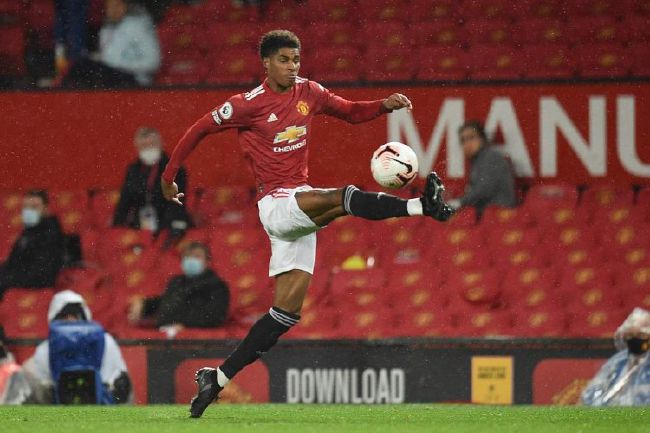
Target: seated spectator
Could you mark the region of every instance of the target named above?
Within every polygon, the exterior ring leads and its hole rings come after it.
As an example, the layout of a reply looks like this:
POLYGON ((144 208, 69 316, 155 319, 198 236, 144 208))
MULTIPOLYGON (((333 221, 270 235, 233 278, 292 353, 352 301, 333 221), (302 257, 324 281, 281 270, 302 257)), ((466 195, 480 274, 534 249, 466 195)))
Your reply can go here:
POLYGON ((153 76, 160 66, 161 58, 159 43, 154 24, 151 18, 143 7, 131 3, 126 0, 106 0, 105 5, 106 20, 99 33, 99 53, 91 58, 82 58, 71 65, 70 69, 63 79, 63 87, 72 87, 91 88, 98 87, 120 87, 143 86, 151 84, 153 76))
MULTIPOLYGON (((179 206, 164 199, 160 184, 161 175, 169 160, 168 156, 162 150, 163 146, 161 136, 157 130, 150 128, 142 127, 137 130, 134 139, 135 148, 138 152, 138 159, 128 166, 124 182, 121 188, 120 198, 115 211, 113 222, 114 226, 124 226, 133 228, 150 230, 156 232, 163 229, 168 229, 175 233, 183 233, 190 224, 190 219, 185 206, 179 206)), ((176 181, 183 190, 187 191, 187 178, 185 169, 181 167, 176 181)))
MULTIPOLYGON (((103 330, 97 323, 91 321, 92 315, 83 297, 71 290, 66 290, 56 294, 51 301, 48 312, 48 320, 50 324, 50 335, 48 339, 38 345, 33 356, 24 363, 23 367, 33 392, 33 402, 50 404, 56 401, 54 394, 55 384, 54 377, 62 371, 52 371, 51 366, 59 366, 66 363, 66 358, 71 358, 73 362, 77 361, 69 352, 70 346, 59 359, 50 348, 52 343, 60 347, 60 342, 55 340, 53 333, 59 323, 71 322, 87 324, 94 329, 100 328, 103 339, 103 345, 94 345, 102 348, 99 364, 99 376, 110 401, 103 403, 124 403, 132 400, 131 391, 131 383, 125 363, 118 345, 114 338, 103 330)), ((88 359, 89 354, 84 354, 88 359)))
POLYGON ((9 257, 0 267, 0 300, 6 289, 11 287, 32 288, 53 287, 57 276, 63 264, 63 248, 64 236, 57 218, 49 214, 48 205, 49 201, 47 192, 43 190, 32 190, 27 193, 23 199, 22 220, 24 229, 12 247, 9 257))
POLYGON ((459 129, 460 140, 464 155, 471 163, 471 168, 464 196, 448 200, 449 205, 456 209, 467 206, 475 207, 479 216, 486 207, 492 205, 504 207, 513 207, 517 205, 514 179, 511 167, 505 157, 490 144, 482 124, 477 121, 470 120, 464 123, 459 129))
POLYGON ((207 328, 220 326, 227 318, 230 296, 229 289, 226 283, 209 267, 210 255, 207 246, 199 242, 191 242, 183 250, 181 265, 184 274, 170 278, 163 296, 134 300, 130 306, 129 313, 129 319, 132 324, 146 324, 147 320, 152 321, 159 327, 166 327, 165 330, 174 334, 185 327, 207 328))
POLYGON ((636 308, 616 331, 615 336, 615 344, 619 351, 607 361, 582 393, 581 400, 584 405, 593 406, 646 406, 650 404, 650 312, 640 308, 636 308))
POLYGON ((0 325, 0 405, 23 404, 31 394, 30 388, 21 368, 16 362, 12 354, 7 350, 5 337, 3 328, 0 325))

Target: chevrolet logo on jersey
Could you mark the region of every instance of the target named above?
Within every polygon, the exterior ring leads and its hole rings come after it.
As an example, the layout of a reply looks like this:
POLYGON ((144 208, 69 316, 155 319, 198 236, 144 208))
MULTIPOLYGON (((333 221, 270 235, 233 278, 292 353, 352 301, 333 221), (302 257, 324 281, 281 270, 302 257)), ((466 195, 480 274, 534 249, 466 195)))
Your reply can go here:
POLYGON ((288 126, 283 132, 277 133, 274 139, 274 144, 285 142, 291 143, 296 141, 307 134, 307 130, 306 126, 288 126))

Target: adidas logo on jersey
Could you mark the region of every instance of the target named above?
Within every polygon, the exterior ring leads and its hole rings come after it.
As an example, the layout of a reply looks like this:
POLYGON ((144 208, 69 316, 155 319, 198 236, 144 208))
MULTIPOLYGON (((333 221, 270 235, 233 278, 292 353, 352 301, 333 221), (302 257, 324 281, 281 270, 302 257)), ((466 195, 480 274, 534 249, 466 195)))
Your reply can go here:
POLYGON ((269 123, 273 122, 278 120, 277 116, 273 113, 271 113, 268 118, 267 121, 269 123))

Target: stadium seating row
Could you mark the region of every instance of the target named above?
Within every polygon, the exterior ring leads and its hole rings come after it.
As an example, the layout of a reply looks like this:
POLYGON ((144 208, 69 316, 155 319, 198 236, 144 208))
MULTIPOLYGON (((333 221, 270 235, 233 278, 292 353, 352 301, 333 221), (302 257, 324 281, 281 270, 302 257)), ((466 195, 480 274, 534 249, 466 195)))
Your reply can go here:
MULTIPOLYGON (((598 336, 613 330, 613 323, 634 306, 650 306, 650 239, 647 230, 650 200, 647 191, 619 190, 604 186, 587 189, 580 196, 574 187, 557 184, 532 187, 523 206, 516 209, 488 208, 478 224, 472 212, 463 212, 446 225, 429 224, 419 218, 374 222, 371 232, 360 220, 345 218, 337 220, 319 236, 319 266, 305 306, 307 324, 295 333, 296 337, 334 336, 339 337, 450 335, 576 335, 598 336)), ((185 332, 187 339, 218 335, 238 335, 270 303, 270 279, 266 276, 268 256, 267 239, 252 214, 246 219, 237 218, 243 203, 253 200, 245 188, 225 188, 204 192, 192 202, 208 218, 222 218, 214 228, 191 229, 180 243, 163 250, 164 239, 154 239, 149 232, 126 229, 85 230, 80 233, 87 268, 63 270, 56 289, 73 288, 85 295, 98 318, 121 336, 136 338, 161 338, 155 331, 133 329, 124 324, 127 306, 132 297, 160 294, 170 276, 180 272, 178 253, 185 243, 195 239, 212 245, 215 267, 230 284, 233 295, 232 316, 239 319, 215 334, 210 331, 185 332)), ((52 208, 59 213, 72 208, 81 215, 100 203, 110 211, 116 194, 99 192, 90 199, 84 192, 60 192, 52 194, 52 208)), ((15 321, 19 335, 32 335, 43 327, 31 307, 24 310, 27 318, 15 321)), ((36 292, 12 290, 1 307, 7 317, 36 292)), ((20 197, 12 193, 1 196, 5 217, 20 207, 20 197)), ((11 242, 5 242, 1 256, 7 253, 11 242)))
MULTIPOLYGON (((610 0, 560 2, 549 0, 514 2, 491 0, 487 2, 417 1, 311 1, 307 2, 271 1, 260 17, 256 8, 235 8, 230 0, 171 6, 159 27, 164 64, 156 83, 166 85, 207 83, 220 85, 247 84, 259 79, 261 73, 257 56, 252 50, 261 32, 278 27, 298 29, 305 47, 304 75, 317 80, 331 82, 418 80, 500 80, 533 79, 646 77, 650 75, 649 52, 650 28, 647 24, 649 5, 647 0, 631 0, 621 5, 610 0)), ((21 77, 25 72, 25 40, 35 41, 42 48, 52 48, 53 5, 50 1, 32 0, 25 9, 12 1, 0 0, 0 75, 21 77)), ((101 22, 101 6, 93 1, 91 24, 101 22)))

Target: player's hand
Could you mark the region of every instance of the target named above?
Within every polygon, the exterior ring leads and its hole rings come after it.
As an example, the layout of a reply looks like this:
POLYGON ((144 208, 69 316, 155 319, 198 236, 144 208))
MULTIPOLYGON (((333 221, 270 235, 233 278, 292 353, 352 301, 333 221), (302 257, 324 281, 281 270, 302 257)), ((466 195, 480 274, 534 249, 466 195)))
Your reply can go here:
POLYGON ((398 110, 406 107, 408 111, 412 111, 413 107, 411 102, 405 95, 398 93, 394 93, 384 100, 383 104, 386 109, 391 110, 398 110))
POLYGON ((184 193, 179 193, 178 186, 175 182, 168 183, 161 179, 161 185, 162 193, 165 199, 169 201, 172 201, 182 206, 184 204, 179 200, 184 197, 184 193))

